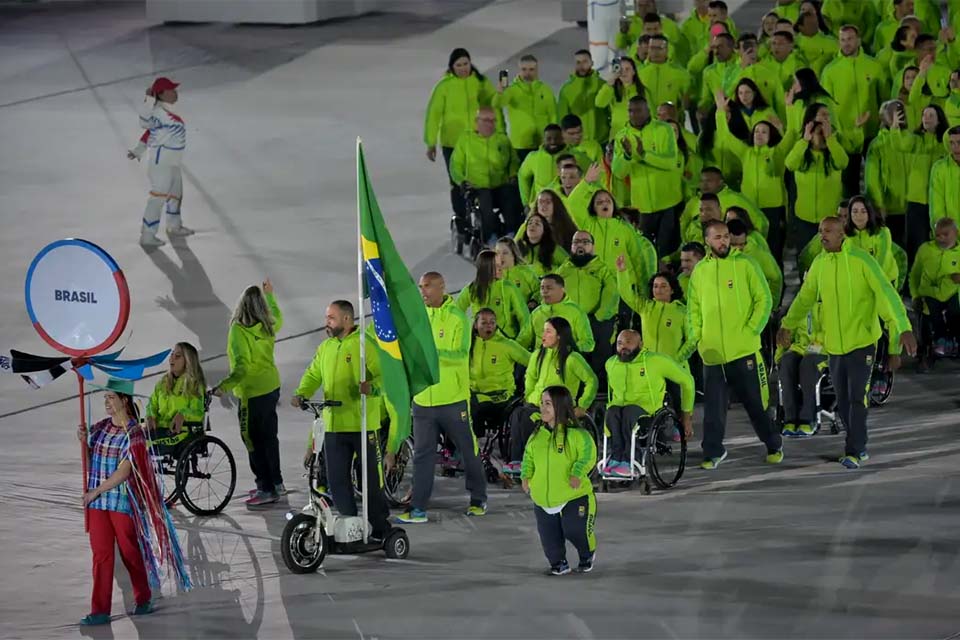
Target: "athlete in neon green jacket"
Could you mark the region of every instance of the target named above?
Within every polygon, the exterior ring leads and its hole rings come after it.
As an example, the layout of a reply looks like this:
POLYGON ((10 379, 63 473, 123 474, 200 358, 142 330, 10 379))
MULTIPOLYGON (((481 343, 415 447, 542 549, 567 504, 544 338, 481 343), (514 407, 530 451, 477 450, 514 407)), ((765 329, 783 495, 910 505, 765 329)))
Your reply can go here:
POLYGON ((448 71, 434 87, 426 110, 423 139, 428 150, 435 149, 438 141, 442 147, 453 148, 463 132, 471 130, 479 106, 491 106, 496 91, 491 82, 476 72, 468 71, 467 77, 461 77, 452 71, 448 71))
POLYGON ((686 308, 680 300, 683 291, 674 291, 669 278, 664 275, 658 276, 654 282, 652 293, 648 288, 646 283, 637 283, 633 271, 626 269, 626 263, 622 262, 618 265, 624 268, 617 273, 617 282, 621 298, 632 311, 640 316, 643 342, 646 348, 673 358, 688 370, 687 362, 697 345, 687 340, 686 327, 686 308))
POLYGON ((683 198, 681 165, 674 131, 669 124, 652 120, 648 104, 642 99, 631 100, 629 123, 616 134, 613 165, 614 175, 619 178, 629 177, 631 186, 631 205, 644 214, 656 213, 675 207, 683 198))
POLYGON ((454 148, 450 164, 450 177, 454 183, 460 185, 466 182, 480 189, 494 189, 508 183, 517 176, 519 161, 507 135, 496 131, 490 136, 484 136, 476 131, 466 131, 460 137, 454 148))
POLYGON ((542 336, 544 323, 551 317, 562 317, 570 323, 578 350, 582 353, 588 353, 593 351, 595 344, 589 320, 585 312, 572 302, 566 299, 562 284, 557 284, 563 280, 555 275, 548 275, 541 280, 541 293, 544 303, 532 311, 529 321, 525 324, 517 338, 518 343, 527 348, 533 348, 540 340, 542 336))
POLYGON ((638 95, 645 97, 646 93, 644 88, 635 75, 636 63, 630 57, 624 57, 621 61, 621 71, 614 84, 607 82, 600 88, 595 99, 595 106, 600 109, 610 110, 610 141, 614 140, 616 134, 628 123, 628 106, 630 99, 638 95))
POLYGON ((931 228, 942 218, 950 218, 960 224, 960 124, 950 129, 946 135, 946 145, 950 154, 934 163, 931 169, 929 184, 929 200, 931 228))
MULTIPOLYGON (((694 380, 688 370, 671 357, 651 350, 644 340, 643 347, 628 361, 623 361, 619 354, 610 358, 606 364, 608 384, 608 407, 639 406, 647 415, 652 416, 663 407, 666 390, 668 381, 678 385, 681 391, 680 406, 683 413, 689 414, 693 412, 695 393, 694 380)), ((615 457, 616 461, 624 458, 615 457)))
POLYGON ((520 166, 518 174, 518 186, 522 204, 527 205, 533 203, 536 196, 552 182, 558 176, 557 157, 567 153, 573 154, 582 170, 589 165, 588 159, 564 144, 561 130, 558 124, 550 124, 544 130, 544 144, 538 149, 528 154, 520 166))
POLYGON ((456 305, 462 311, 472 316, 476 314, 481 308, 489 308, 493 310, 496 316, 498 326, 507 337, 515 338, 529 316, 529 311, 525 300, 519 289, 506 279, 500 278, 492 281, 487 288, 485 295, 481 298, 478 293, 480 285, 475 281, 463 288, 456 299, 456 305))
POLYGON ((569 114, 577 115, 581 119, 583 131, 583 139, 604 143, 609 139, 609 112, 596 106, 596 96, 605 83, 597 71, 593 70, 593 61, 589 50, 582 49, 575 52, 575 71, 561 87, 558 94, 557 111, 558 120, 569 114))
POLYGON ((559 371, 559 353, 557 349, 539 346, 533 352, 528 362, 525 377, 525 397, 528 404, 537 404, 544 390, 550 386, 559 385, 565 386, 576 401, 576 406, 585 410, 589 408, 596 396, 598 385, 597 377, 581 354, 575 351, 568 355, 562 375, 559 371))
POLYGON ((283 323, 283 316, 270 287, 264 286, 264 296, 271 313, 273 321, 272 327, 265 327, 261 322, 248 327, 238 322, 232 323, 228 334, 227 350, 230 367, 230 374, 215 386, 215 391, 231 391, 241 400, 265 395, 280 387, 280 376, 274 361, 274 349, 275 337, 283 323))
POLYGON ((539 147, 542 142, 542 130, 549 124, 557 122, 556 102, 551 87, 535 77, 537 62, 525 59, 533 56, 524 56, 520 61, 521 72, 507 88, 497 87, 497 93, 492 100, 494 108, 506 108, 510 140, 515 149, 534 149, 539 147), (528 66, 532 66, 534 70, 532 79, 528 79, 525 75, 528 66))
POLYGON ((470 389, 475 401, 502 403, 513 397, 516 392, 516 384, 514 375, 515 365, 526 367, 529 361, 530 353, 514 341, 496 332, 496 322, 492 323, 492 331, 483 332, 484 313, 480 313, 476 319, 476 329, 473 333, 470 349, 470 389))
POLYGON ((414 397, 414 402, 421 407, 433 407, 458 403, 469 399, 469 362, 470 324, 465 314, 457 307, 453 298, 445 294, 439 307, 426 306, 440 363, 440 379, 438 383, 422 391, 414 397))
POLYGON ((946 302, 960 294, 960 245, 958 245, 956 224, 940 223, 936 230, 936 239, 923 244, 918 251, 909 278, 910 295, 916 301, 926 298, 932 298, 940 302, 946 302))
POLYGON ((598 321, 605 321, 614 317, 617 312, 620 298, 617 289, 616 277, 601 259, 591 253, 580 256, 573 255, 561 265, 557 273, 564 278, 567 299, 598 321))
POLYGON ((150 438, 154 444, 175 444, 185 439, 189 434, 189 430, 180 431, 185 422, 199 422, 203 420, 206 410, 205 395, 206 385, 196 348, 188 343, 181 342, 176 344, 170 353, 169 370, 156 385, 147 405, 146 414, 147 428, 151 431, 150 438), (172 437, 173 441, 158 442, 157 436, 172 437), (171 436, 170 430, 177 434, 171 436))
POLYGON ((870 139, 876 135, 879 122, 878 115, 880 106, 890 92, 888 75, 880 63, 860 50, 860 39, 855 31, 840 29, 840 44, 841 52, 825 66, 820 76, 821 84, 839 104, 839 109, 833 114, 843 131, 856 129, 858 118, 865 113, 872 114, 865 127, 865 138, 870 139))
POLYGON ((827 124, 811 123, 812 132, 808 131, 804 132, 804 138, 798 141, 785 159, 785 167, 794 172, 797 186, 797 199, 795 205, 795 215, 797 219, 812 225, 835 212, 842 197, 842 170, 848 165, 848 156, 837 136, 827 124), (825 151, 830 152, 828 161, 825 151))
POLYGON ((908 155, 900 151, 894 143, 891 127, 893 126, 892 113, 896 108, 896 103, 887 102, 881 110, 883 126, 870 144, 866 156, 864 182, 869 198, 885 217, 898 216, 900 220, 898 226, 902 228, 907 205, 907 194, 910 168, 908 155))
POLYGON ((744 256, 755 261, 760 269, 768 285, 774 308, 779 307, 784 287, 784 276, 779 266, 767 247, 748 241, 747 227, 738 220, 729 221, 731 246, 740 250, 744 256))
MULTIPOLYGON (((341 402, 340 406, 328 406, 323 409, 326 430, 331 433, 350 432, 361 432, 360 410, 361 396, 359 387, 360 381, 360 333, 355 327, 343 337, 331 336, 321 342, 311 363, 304 372, 295 393, 298 398, 309 399, 322 387, 324 399, 341 402)), ((374 338, 366 334, 366 366, 365 379, 375 389, 382 386, 379 357, 374 338)), ((377 431, 380 427, 380 410, 379 393, 369 395, 366 403, 367 431, 377 431)))

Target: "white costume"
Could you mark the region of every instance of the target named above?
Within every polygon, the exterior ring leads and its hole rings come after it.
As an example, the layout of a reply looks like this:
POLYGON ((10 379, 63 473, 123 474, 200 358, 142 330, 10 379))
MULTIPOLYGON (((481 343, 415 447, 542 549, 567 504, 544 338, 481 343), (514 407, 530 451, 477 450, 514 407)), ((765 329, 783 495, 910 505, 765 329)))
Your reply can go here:
POLYGON ((172 111, 173 105, 165 103, 148 96, 138 111, 140 126, 146 129, 137 146, 132 152, 138 159, 145 156, 147 162, 150 191, 142 222, 141 242, 156 238, 161 216, 165 207, 167 216, 166 228, 168 235, 188 235, 193 232, 182 226, 180 210, 182 194, 181 158, 186 146, 186 132, 183 119, 172 111))

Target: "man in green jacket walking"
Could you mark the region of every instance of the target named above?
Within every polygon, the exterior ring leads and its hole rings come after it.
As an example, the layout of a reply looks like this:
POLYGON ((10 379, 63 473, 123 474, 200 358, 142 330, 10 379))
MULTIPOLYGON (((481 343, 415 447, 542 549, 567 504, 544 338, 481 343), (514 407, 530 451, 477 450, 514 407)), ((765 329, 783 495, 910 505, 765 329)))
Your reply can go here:
POLYGON ((838 460, 847 469, 857 469, 867 458, 867 412, 869 404, 867 392, 873 368, 877 342, 882 332, 879 319, 883 319, 890 334, 890 370, 899 368, 901 346, 911 355, 916 354, 916 342, 902 301, 888 280, 879 264, 867 253, 844 241, 844 230, 838 218, 829 217, 821 221, 819 228, 824 251, 813 262, 801 288, 783 320, 777 339, 780 345, 789 347, 791 332, 805 324, 808 312, 819 305, 824 338, 823 350, 829 357, 829 368, 837 398, 837 409, 846 429, 845 454, 838 460))
POLYGON ((583 140, 593 141, 603 145, 609 138, 609 113, 607 109, 601 109, 595 106, 596 95, 605 82, 593 68, 593 59, 588 49, 580 49, 574 53, 574 72, 562 86, 558 95, 557 118, 561 119, 569 113, 578 116, 582 123, 583 140))
POLYGON ((381 375, 378 352, 372 339, 366 335, 366 372, 361 372, 360 343, 361 337, 355 322, 355 309, 348 300, 336 300, 326 308, 326 331, 328 338, 321 343, 311 363, 304 373, 290 404, 298 408, 321 388, 325 400, 340 402, 338 406, 325 407, 323 416, 326 429, 323 446, 328 485, 338 512, 345 516, 357 516, 357 511, 352 478, 354 458, 362 458, 361 423, 361 396, 366 396, 367 458, 366 478, 368 483, 369 517, 372 539, 382 539, 389 530, 389 510, 383 492, 382 455, 379 438, 380 420, 380 401, 377 389, 381 375))
POLYGON ((520 58, 519 67, 520 73, 508 87, 505 78, 497 84, 497 94, 493 99, 493 107, 498 108, 506 107, 510 131, 509 136, 512 144, 522 162, 528 154, 537 149, 542 142, 541 132, 547 125, 557 121, 556 103, 551 87, 539 79, 537 57, 528 54, 520 58))
POLYGON ((477 443, 470 424, 469 350, 471 333, 470 324, 464 313, 454 303, 453 298, 446 294, 443 276, 436 272, 427 272, 420 279, 418 285, 427 310, 439 358, 440 381, 416 395, 413 400, 414 463, 413 491, 409 510, 396 518, 399 523, 418 524, 427 522, 426 508, 432 492, 437 453, 437 444, 440 433, 460 452, 466 474, 466 486, 471 496, 466 516, 482 516, 486 514, 486 479, 477 452, 477 443))
POLYGON ((535 349, 541 343, 544 323, 552 317, 562 317, 570 323, 578 351, 586 357, 595 349, 595 342, 588 317, 584 311, 567 297, 565 289, 565 282, 562 276, 555 274, 549 274, 542 277, 540 290, 543 303, 531 312, 530 318, 521 330, 516 341, 526 349, 535 349))
POLYGON ((731 249, 729 231, 726 223, 714 220, 707 223, 704 235, 711 254, 696 266, 691 276, 687 296, 688 341, 696 345, 704 364, 704 384, 703 469, 714 470, 728 455, 723 445, 730 388, 734 390, 745 408, 757 437, 766 447, 766 463, 779 464, 783 459, 781 436, 767 413, 769 390, 764 362, 760 355, 761 334, 769 319, 772 305, 769 288, 758 266, 737 249, 731 249))

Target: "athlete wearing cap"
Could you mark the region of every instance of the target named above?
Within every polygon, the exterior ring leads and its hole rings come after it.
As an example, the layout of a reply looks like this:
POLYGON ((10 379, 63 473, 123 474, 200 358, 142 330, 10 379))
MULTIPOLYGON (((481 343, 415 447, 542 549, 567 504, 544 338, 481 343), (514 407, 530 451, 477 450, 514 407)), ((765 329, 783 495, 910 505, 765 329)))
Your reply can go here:
POLYGON ((143 218, 140 244, 145 247, 158 247, 166 244, 157 236, 161 215, 166 207, 167 219, 166 229, 168 237, 192 235, 194 231, 182 225, 180 208, 182 197, 181 157, 186 147, 186 131, 183 119, 173 111, 173 105, 178 101, 177 83, 165 77, 158 77, 147 90, 143 105, 138 109, 140 126, 146 129, 136 148, 127 153, 129 159, 139 159, 145 154, 147 159, 150 190, 143 218))

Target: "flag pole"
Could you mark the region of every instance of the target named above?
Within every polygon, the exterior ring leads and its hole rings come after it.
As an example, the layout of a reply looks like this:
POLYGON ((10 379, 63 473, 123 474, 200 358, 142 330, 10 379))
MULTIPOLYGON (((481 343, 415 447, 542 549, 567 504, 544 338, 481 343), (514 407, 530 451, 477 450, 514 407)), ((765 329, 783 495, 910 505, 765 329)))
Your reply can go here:
MULTIPOLYGON (((360 185, 362 142, 358 135, 356 142, 357 174, 357 228, 358 236, 357 278, 358 294, 357 317, 359 324, 358 329, 360 333, 360 380, 361 386, 366 380, 366 361, 363 277, 364 265, 362 246, 360 185)), ((368 482, 371 474, 367 473, 368 466, 367 423, 367 396, 361 393, 360 397, 361 445, 361 507, 363 538, 363 543, 367 544, 368 510, 368 482)))

